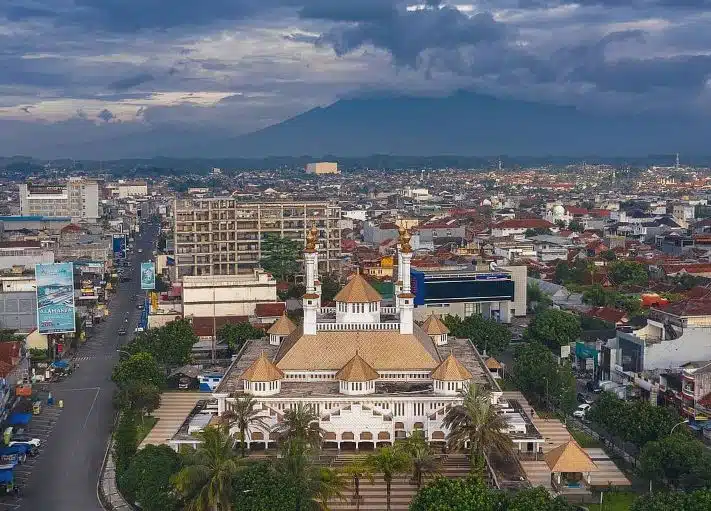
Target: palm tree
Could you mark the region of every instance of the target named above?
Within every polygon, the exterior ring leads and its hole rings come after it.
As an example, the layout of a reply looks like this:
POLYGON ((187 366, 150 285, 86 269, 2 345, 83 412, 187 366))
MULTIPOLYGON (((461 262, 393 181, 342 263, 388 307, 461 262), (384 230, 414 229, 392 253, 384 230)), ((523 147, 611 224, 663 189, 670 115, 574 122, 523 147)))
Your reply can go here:
POLYGON ((373 472, 382 473, 386 486, 386 510, 390 511, 391 507, 390 503, 391 497, 391 485, 393 477, 398 474, 404 473, 409 471, 411 466, 411 460, 405 451, 392 447, 383 447, 378 450, 377 453, 370 455, 366 458, 366 462, 371 468, 373 472))
POLYGON ((261 410, 255 409, 256 403, 253 397, 246 395, 241 396, 237 396, 229 409, 223 413, 221 417, 224 423, 228 425, 230 429, 235 426, 238 428, 238 438, 240 442, 241 457, 245 457, 246 453, 246 440, 249 434, 249 426, 254 425, 259 426, 267 431, 270 427, 264 422, 264 417, 260 415, 261 410))
POLYGON ((233 448, 233 441, 226 428, 208 427, 198 434, 202 442, 197 448, 186 456, 185 465, 178 473, 173 476, 173 484, 182 496, 187 499, 185 511, 227 511, 231 510, 232 481, 235 474, 242 468, 233 448))
POLYGON ((425 475, 433 474, 439 472, 439 464, 437 459, 433 453, 422 431, 415 431, 410 437, 405 440, 396 443, 396 448, 402 449, 409 457, 411 461, 412 476, 412 480, 416 485, 419 491, 425 475))
POLYGON ((504 415, 498 414, 491 402, 491 396, 490 392, 475 384, 471 384, 462 392, 463 398, 463 403, 452 407, 444 418, 443 423, 449 430, 447 441, 449 449, 462 449, 468 442, 474 470, 481 470, 485 465, 486 457, 493 447, 497 449, 503 454, 511 454, 513 449, 511 439, 506 433, 508 423, 504 415))
POLYGON ((319 426, 318 422, 319 416, 311 408, 299 402, 296 407, 285 411, 282 421, 275 427, 275 430, 283 440, 292 440, 299 439, 304 441, 314 448, 319 448, 323 432, 319 426))
POLYGON ((346 484, 343 475, 334 469, 326 467, 315 467, 316 475, 314 494, 313 500, 319 505, 319 511, 329 511, 328 502, 335 498, 342 501, 346 500, 343 494, 346 484))
POLYGON ((355 458, 354 460, 343 468, 342 473, 351 477, 353 481, 353 499, 356 503, 356 509, 359 510, 361 498, 360 493, 360 483, 361 479, 368 479, 372 484, 373 480, 373 476, 372 467, 368 464, 364 458, 355 458))

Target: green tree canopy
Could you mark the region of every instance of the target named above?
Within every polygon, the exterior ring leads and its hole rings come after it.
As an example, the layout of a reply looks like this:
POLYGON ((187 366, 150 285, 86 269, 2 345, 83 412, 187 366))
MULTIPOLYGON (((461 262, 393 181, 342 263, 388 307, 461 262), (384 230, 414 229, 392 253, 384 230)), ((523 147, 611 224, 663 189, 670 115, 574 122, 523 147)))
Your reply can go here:
POLYGON ((503 509, 502 505, 505 501, 505 497, 502 493, 490 489, 478 479, 473 477, 466 479, 452 479, 439 477, 420 489, 413 499, 410 505, 410 511, 491 511, 503 509))
POLYGON ((556 309, 548 309, 536 315, 529 324, 524 333, 524 338, 530 341, 537 341, 557 351, 562 346, 575 342, 579 339, 581 332, 580 321, 579 317, 571 313, 556 309))
POLYGON ((537 228, 530 228, 525 231, 524 234, 525 237, 531 237, 539 235, 551 235, 552 231, 548 228, 543 228, 539 227, 537 228))
POLYGON ((142 416, 152 413, 160 404, 161 393, 159 388, 153 384, 149 384, 140 382, 131 382, 118 389, 116 395, 116 403, 119 408, 132 411, 142 416))
POLYGON ((136 420, 134 412, 124 411, 121 415, 119 421, 114 437, 114 457, 116 469, 119 475, 127 468, 138 447, 138 433, 136 420))
POLYGON ((632 504, 630 511, 708 511, 711 507, 711 490, 706 489, 692 492, 664 491, 657 491, 651 494, 646 494, 639 497, 632 504))
POLYGON ((457 316, 446 315, 443 319, 452 336, 470 339, 481 353, 486 350, 488 354, 496 355, 507 348, 511 339, 511 332, 506 326, 495 321, 486 319, 476 313, 462 320, 457 316))
POLYGON ((320 277, 321 285, 321 298, 323 302, 329 302, 333 301, 338 293, 341 289, 341 285, 339 281, 330 275, 324 275, 320 277))
POLYGON ((248 339, 258 339, 264 336, 265 334, 264 330, 253 327, 248 321, 235 324, 226 324, 219 328, 217 332, 217 340, 221 343, 226 343, 231 351, 238 351, 248 339))
POLYGON ((181 457, 170 447, 164 445, 158 446, 148 445, 133 456, 127 468, 118 479, 119 486, 125 498, 132 503, 138 502, 143 511, 175 511, 178 506, 178 500, 170 482, 172 476, 181 469, 181 457))
POLYGON ((610 264, 608 273, 613 282, 618 285, 630 284, 635 285, 643 285, 649 282, 649 276, 646 267, 639 263, 632 261, 617 261, 610 264))
POLYGON ((569 367, 560 366, 556 358, 546 346, 536 342, 521 345, 515 353, 514 362, 511 374, 518 387, 525 393, 535 396, 539 403, 546 404, 563 409, 568 412, 572 411, 576 405, 576 384, 574 376, 569 367))
POLYGON ((584 225, 578 220, 571 220, 568 225, 568 229, 575 232, 579 232, 580 233, 584 231, 585 229, 584 225))
POLYGON ((162 327, 152 329, 139 333, 133 341, 126 346, 126 350, 132 353, 146 352, 151 354, 158 363, 168 366, 178 366, 189 363, 193 346, 199 339, 195 334, 188 319, 180 319, 171 322, 162 327))
POLYGON ((297 488, 292 484, 291 480, 278 470, 278 465, 262 461, 247 464, 244 470, 237 472, 232 482, 233 509, 243 511, 291 511, 298 509, 299 495, 297 488))
POLYGON ((293 280, 300 267, 299 261, 303 247, 298 241, 282 237, 269 233, 264 235, 261 245, 262 258, 260 260, 260 264, 262 268, 270 273, 279 281, 286 281, 293 280))
POLYGON ((688 436, 687 434, 675 433, 659 440, 647 443, 643 448, 640 455, 640 463, 643 474, 648 478, 673 488, 687 490, 703 488, 707 486, 711 480, 711 455, 701 442, 688 436))
POLYGON ((513 494, 510 498, 506 507, 506 511, 574 511, 574 507, 566 502, 563 497, 552 497, 549 491, 541 486, 524 489, 513 494))
POLYGON ((144 384, 153 385, 161 389, 165 387, 166 381, 165 374, 160 367, 154 358, 150 353, 139 352, 120 362, 114 367, 112 379, 118 386, 123 388, 131 384, 144 384))

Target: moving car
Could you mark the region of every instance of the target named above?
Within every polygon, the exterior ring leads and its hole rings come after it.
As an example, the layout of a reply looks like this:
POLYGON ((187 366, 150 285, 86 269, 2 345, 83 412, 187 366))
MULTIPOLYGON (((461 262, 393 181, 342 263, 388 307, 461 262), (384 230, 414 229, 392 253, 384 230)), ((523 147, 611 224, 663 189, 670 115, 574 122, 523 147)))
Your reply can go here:
POLYGON ((592 404, 593 402, 592 398, 580 392, 577 394, 577 398, 578 402, 588 404, 592 404))
POLYGON ((584 419, 588 410, 592 407, 591 406, 590 404, 585 403, 580 405, 579 405, 577 409, 573 412, 573 417, 584 419))
POLYGON ((120 336, 123 336, 127 334, 127 332, 125 328, 120 328, 118 332, 119 337, 120 336))

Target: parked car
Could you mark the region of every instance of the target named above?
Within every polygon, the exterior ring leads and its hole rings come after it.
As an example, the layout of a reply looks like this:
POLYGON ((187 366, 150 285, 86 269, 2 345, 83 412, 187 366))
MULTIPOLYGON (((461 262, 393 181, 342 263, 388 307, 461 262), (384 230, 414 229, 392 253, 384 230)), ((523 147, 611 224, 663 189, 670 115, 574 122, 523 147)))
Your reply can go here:
POLYGON ((14 443, 27 443, 36 447, 38 447, 41 445, 41 441, 39 438, 35 438, 25 434, 16 434, 11 437, 10 446, 14 443))
POLYGON ((585 403, 580 405, 579 405, 577 409, 573 412, 573 417, 584 419, 588 410, 592 407, 591 406, 590 404, 585 403))
POLYGON ((586 383, 586 388, 588 392, 597 393, 603 392, 601 386, 600 388, 598 382, 594 380, 591 380, 586 383))
POLYGON ((142 303, 138 303, 136 306, 137 309, 139 310, 143 310, 144 306, 144 304, 142 303))
POLYGON ((578 393, 577 395, 577 399, 579 403, 592 404, 594 400, 590 397, 582 393, 578 393))
POLYGON ((191 379, 187 377, 181 377, 178 383, 178 389, 182 390, 186 390, 190 388, 191 383, 191 379))

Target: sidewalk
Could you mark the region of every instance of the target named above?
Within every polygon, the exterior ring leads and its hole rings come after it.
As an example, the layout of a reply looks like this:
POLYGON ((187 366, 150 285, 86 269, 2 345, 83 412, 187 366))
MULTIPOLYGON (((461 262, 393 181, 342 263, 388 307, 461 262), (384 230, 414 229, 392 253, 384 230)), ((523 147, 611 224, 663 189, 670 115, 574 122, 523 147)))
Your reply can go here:
POLYGON ((113 448, 113 442, 106 459, 100 479, 99 487, 97 489, 98 496, 103 508, 108 511, 133 511, 134 509, 131 505, 127 503, 119 491, 116 485, 115 470, 115 466, 113 460, 113 455, 111 451, 113 448))

